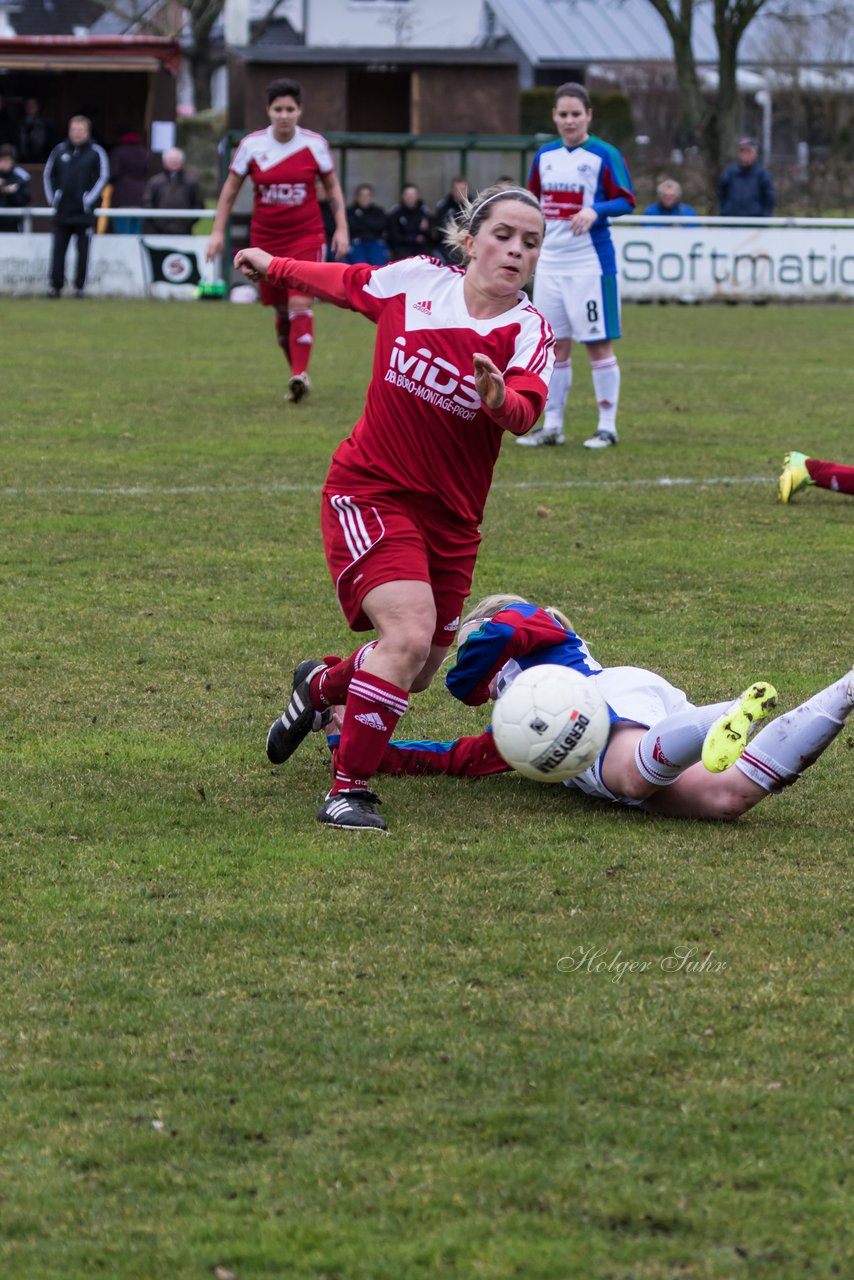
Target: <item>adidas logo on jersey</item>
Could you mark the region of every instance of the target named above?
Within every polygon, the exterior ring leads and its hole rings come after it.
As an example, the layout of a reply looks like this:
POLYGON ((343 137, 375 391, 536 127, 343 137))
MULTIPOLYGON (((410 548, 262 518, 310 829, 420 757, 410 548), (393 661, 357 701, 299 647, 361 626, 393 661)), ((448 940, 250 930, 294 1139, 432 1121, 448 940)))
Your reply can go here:
POLYGON ((425 300, 413 304, 413 309, 423 314, 430 316, 432 311, 432 300, 425 300))
POLYGON ((375 712, 368 712, 355 715, 355 719, 366 726, 379 731, 386 731, 386 726, 381 716, 375 712))

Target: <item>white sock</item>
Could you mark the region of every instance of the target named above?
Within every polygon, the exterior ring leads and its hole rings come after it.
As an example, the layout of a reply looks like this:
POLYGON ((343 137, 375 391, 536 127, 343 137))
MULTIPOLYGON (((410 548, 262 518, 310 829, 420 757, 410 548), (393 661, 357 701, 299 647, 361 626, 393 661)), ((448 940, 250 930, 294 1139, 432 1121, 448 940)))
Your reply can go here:
POLYGON ((564 361, 556 361, 548 390, 543 427, 546 431, 556 433, 562 432, 565 407, 572 383, 572 369, 571 358, 564 361))
POLYGON ((620 379, 620 370, 616 357, 612 355, 604 359, 591 362, 593 385, 599 411, 599 418, 597 430, 616 435, 616 415, 619 401, 620 379))
POLYGON ((700 760, 705 737, 712 724, 733 706, 731 701, 694 708, 666 717, 648 730, 638 743, 635 752, 635 761, 641 775, 649 782, 657 786, 665 786, 673 783, 686 768, 700 760))
POLYGON ((817 759, 840 732, 852 708, 850 692, 853 677, 850 673, 792 711, 780 716, 760 731, 736 764, 742 772, 769 792, 777 792, 794 782, 817 759))

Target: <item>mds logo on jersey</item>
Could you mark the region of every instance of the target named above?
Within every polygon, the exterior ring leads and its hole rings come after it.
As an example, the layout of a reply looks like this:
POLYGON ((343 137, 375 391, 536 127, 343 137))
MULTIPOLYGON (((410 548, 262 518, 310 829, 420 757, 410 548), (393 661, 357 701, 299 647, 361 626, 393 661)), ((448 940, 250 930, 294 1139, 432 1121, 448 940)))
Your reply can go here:
POLYGON ((307 194, 307 183, 298 182, 296 183, 278 183, 259 186, 260 203, 267 205, 275 205, 291 207, 298 207, 305 202, 307 194))
POLYGON ((434 354, 427 348, 422 346, 410 353, 407 349, 407 338, 398 336, 392 349, 385 380, 470 421, 474 417, 481 403, 472 374, 463 375, 455 365, 434 354))

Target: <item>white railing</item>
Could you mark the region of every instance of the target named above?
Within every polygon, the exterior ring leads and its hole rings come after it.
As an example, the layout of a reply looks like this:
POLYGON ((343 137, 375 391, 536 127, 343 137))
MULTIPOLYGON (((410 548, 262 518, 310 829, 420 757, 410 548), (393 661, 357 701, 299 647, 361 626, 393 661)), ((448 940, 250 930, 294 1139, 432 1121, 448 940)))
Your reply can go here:
MULTIPOLYGON (((93 210, 95 218, 143 218, 147 220, 176 219, 195 221, 205 218, 212 220, 215 215, 215 209, 157 209, 137 207, 125 208, 98 208, 93 210)), ((22 231, 29 234, 32 230, 32 218, 49 218, 54 216, 55 211, 52 206, 27 206, 20 208, 0 208, 0 220, 7 219, 23 222, 22 231)), ((0 231, 2 231, 2 221, 0 221, 0 231)))

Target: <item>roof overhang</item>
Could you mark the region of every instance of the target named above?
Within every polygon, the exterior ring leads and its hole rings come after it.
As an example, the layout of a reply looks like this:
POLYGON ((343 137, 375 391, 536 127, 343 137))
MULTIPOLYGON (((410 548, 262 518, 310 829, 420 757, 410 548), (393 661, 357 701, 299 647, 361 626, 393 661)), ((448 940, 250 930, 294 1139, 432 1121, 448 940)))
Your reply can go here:
POLYGON ((0 39, 0 67, 40 70, 92 70, 155 71, 163 67, 177 75, 181 65, 181 50, 178 40, 165 37, 129 37, 21 36, 0 39))

